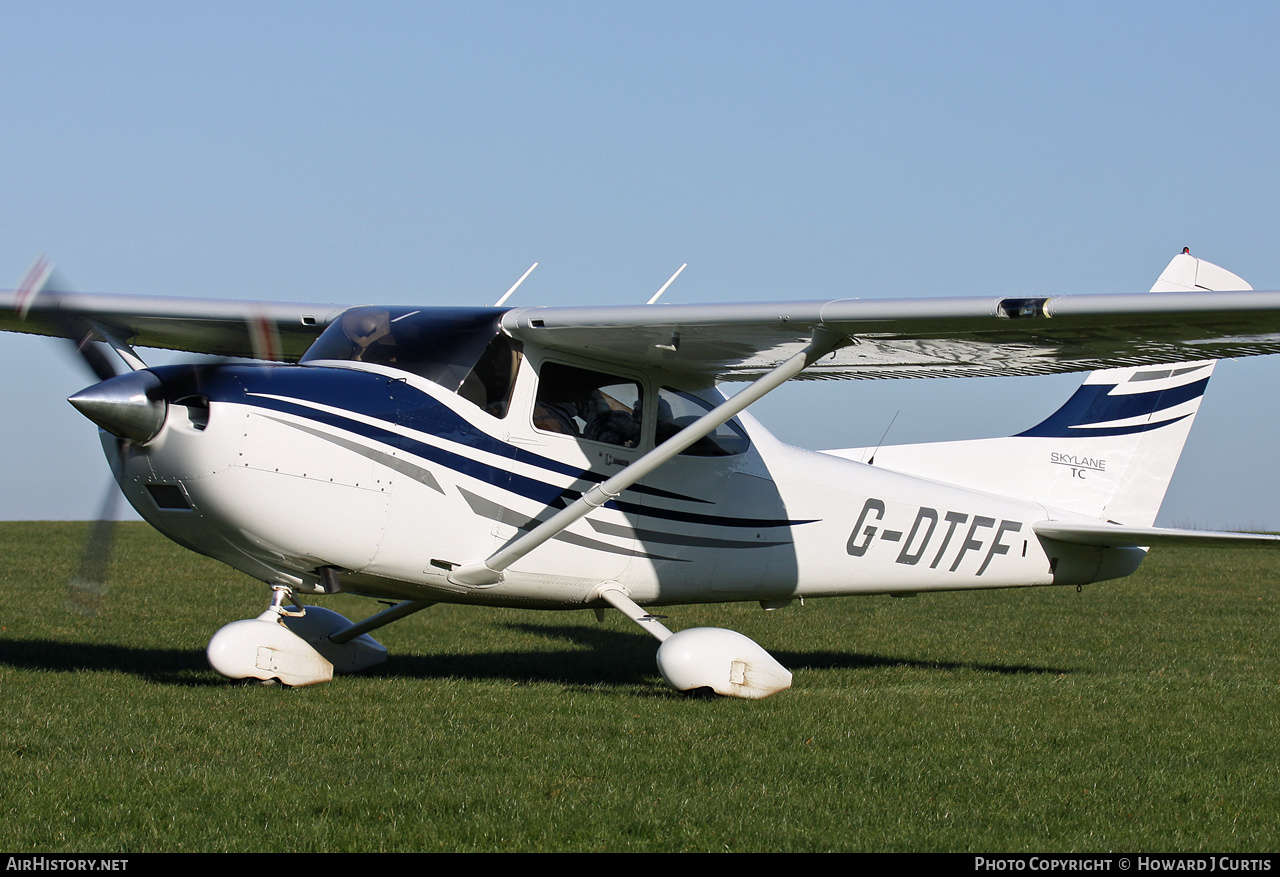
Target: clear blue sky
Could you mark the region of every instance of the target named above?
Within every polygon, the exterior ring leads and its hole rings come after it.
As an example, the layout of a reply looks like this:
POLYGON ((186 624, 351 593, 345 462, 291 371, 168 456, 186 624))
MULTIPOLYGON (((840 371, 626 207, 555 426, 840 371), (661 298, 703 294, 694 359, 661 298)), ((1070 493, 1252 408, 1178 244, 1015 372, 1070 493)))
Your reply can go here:
MULTIPOLYGON (((798 3, 159 3, 5 2, 0 36, 0 94, 7 126, 0 144, 0 286, 13 286, 36 253, 46 252, 82 291, 383 303, 490 304, 535 259, 542 265, 516 295, 518 304, 641 303, 684 261, 691 265, 666 295, 668 301, 1143 291, 1182 246, 1243 276, 1257 288, 1280 289, 1280 7, 1274 4, 798 3)), ((996 435, 1028 426, 1057 406, 1078 379, 831 383, 785 388, 755 411, 786 440, 816 448, 873 444, 899 409, 889 442, 996 435)), ((1 336, 0 519, 92 517, 108 477, 93 429, 63 399, 89 381, 50 340, 1 336)), ((1251 359, 1219 367, 1160 521, 1165 525, 1280 527, 1280 464, 1275 459, 1280 362, 1251 359)))

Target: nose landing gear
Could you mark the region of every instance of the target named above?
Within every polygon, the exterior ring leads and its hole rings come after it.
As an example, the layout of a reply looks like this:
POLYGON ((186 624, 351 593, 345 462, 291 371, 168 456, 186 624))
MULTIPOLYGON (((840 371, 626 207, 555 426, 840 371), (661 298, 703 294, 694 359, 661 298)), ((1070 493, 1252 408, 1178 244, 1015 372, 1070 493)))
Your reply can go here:
POLYGON ((329 681, 335 672, 352 673, 372 667, 386 659, 387 649, 366 634, 339 644, 329 638, 335 633, 353 626, 340 613, 314 606, 304 607, 298 603, 289 587, 273 584, 271 604, 259 617, 234 622, 223 627, 211 638, 206 654, 212 668, 223 676, 234 679, 258 679, 266 682, 277 681, 287 686, 296 687, 329 681), (287 597, 295 608, 286 608, 284 602, 287 597))

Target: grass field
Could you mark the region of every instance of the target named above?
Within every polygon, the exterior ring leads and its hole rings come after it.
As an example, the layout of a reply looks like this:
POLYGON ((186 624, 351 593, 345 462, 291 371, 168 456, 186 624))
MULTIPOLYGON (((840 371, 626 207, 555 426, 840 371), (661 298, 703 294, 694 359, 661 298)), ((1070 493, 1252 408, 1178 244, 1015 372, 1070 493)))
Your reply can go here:
MULTIPOLYGON (((728 626, 756 639, 796 673, 793 689, 763 702, 682 698, 663 687, 652 661, 656 643, 615 612, 600 625, 590 612, 544 613, 437 606, 379 632, 393 656, 372 674, 296 691, 228 683, 208 670, 202 650, 216 627, 261 611, 267 590, 241 575, 174 546, 139 523, 121 525, 111 588, 100 616, 86 619, 65 609, 64 596, 85 525, 72 523, 0 523, 0 810, 0 851, 634 850, 1269 851, 1280 849, 1280 660, 1276 647, 1280 558, 1271 552, 1160 550, 1129 580, 1090 587, 816 601, 767 614, 754 605, 672 608, 669 627, 728 626)), ((359 618, 377 606, 342 596, 324 604, 359 618)))

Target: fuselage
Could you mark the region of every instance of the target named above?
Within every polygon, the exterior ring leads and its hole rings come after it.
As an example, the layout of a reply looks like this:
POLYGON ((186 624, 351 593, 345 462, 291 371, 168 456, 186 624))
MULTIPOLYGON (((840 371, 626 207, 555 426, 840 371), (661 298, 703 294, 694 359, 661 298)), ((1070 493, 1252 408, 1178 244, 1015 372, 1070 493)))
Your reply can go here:
MULTIPOLYGON (((460 376, 457 389, 386 362, 315 359, 301 366, 222 366, 201 370, 154 369, 171 392, 164 427, 147 443, 128 445, 115 469, 128 499, 145 519, 175 541, 268 582, 316 592, 337 581, 343 590, 372 596, 543 608, 582 608, 601 582, 618 582, 642 605, 749 600, 776 602, 798 597, 1084 583, 1129 573, 1143 552, 1058 544, 1036 537, 1033 522, 1070 516, 1042 505, 964 489, 782 444, 748 416, 737 421, 714 443, 671 461, 512 566, 498 584, 477 587, 452 583, 448 573, 460 564, 481 560, 631 462, 679 424, 679 405, 712 407, 720 397, 714 388, 669 387, 659 375, 610 369, 616 383, 590 390, 610 404, 608 429, 558 424, 550 415, 568 407, 569 393, 547 385, 568 386, 600 365, 524 351, 514 361, 502 405, 470 391, 460 376)), ((122 446, 111 437, 103 446, 114 456, 122 446)))

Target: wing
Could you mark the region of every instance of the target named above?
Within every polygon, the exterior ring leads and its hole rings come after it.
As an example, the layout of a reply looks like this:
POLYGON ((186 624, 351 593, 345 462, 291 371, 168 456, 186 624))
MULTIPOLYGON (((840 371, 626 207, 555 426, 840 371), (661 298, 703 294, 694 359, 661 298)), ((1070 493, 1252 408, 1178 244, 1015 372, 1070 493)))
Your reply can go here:
MULTIPOLYGON (((838 338, 838 348, 808 367, 799 377, 844 379, 1024 375, 1232 357, 1280 352, 1280 292, 1231 292, 1181 291, 1151 294, 984 297, 877 300, 871 299, 733 304, 523 308, 505 311, 500 324, 513 338, 538 347, 700 379, 753 380, 804 349, 820 331, 838 338)), ((0 330, 64 336, 67 318, 87 322, 137 346, 296 361, 315 337, 347 307, 342 305, 44 292, 23 303, 19 293, 0 293, 0 330), (264 325, 278 332, 279 355, 264 357, 254 338, 264 325)), ((1170 267, 1182 260, 1237 278, 1190 256, 1178 256, 1170 267)))
POLYGON ((253 357, 291 362, 296 361, 320 332, 346 309, 345 305, 159 297, 41 291, 24 302, 20 292, 0 292, 0 330, 54 336, 66 336, 69 321, 93 328, 100 333, 112 333, 133 346, 169 349, 226 356, 253 357))
POLYGON ((1027 375, 1263 354, 1280 352, 1280 292, 1242 291, 882 300, 851 299, 779 303, 516 309, 503 316, 502 327, 521 342, 607 361, 725 380, 755 378, 801 350, 822 329, 842 335, 841 347, 809 367, 800 377, 844 379, 1027 375))

